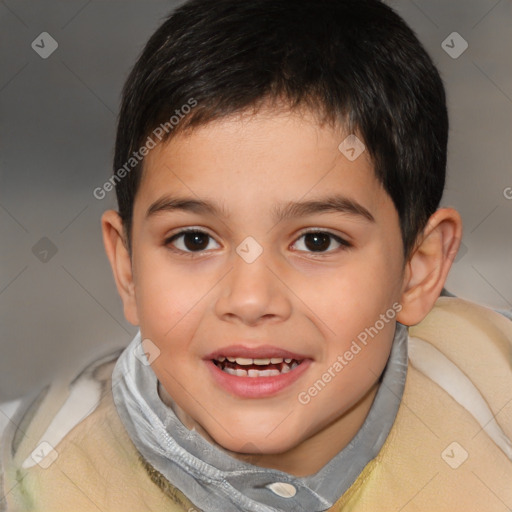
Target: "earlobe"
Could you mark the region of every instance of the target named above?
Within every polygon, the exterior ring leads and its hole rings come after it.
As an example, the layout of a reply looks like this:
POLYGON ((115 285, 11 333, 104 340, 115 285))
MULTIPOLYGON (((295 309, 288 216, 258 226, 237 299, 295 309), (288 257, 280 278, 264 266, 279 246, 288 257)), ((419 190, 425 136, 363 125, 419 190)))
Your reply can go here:
POLYGON ((402 309, 396 319, 401 323, 408 326, 417 324, 429 313, 438 298, 445 283, 450 268, 459 248, 462 236, 462 223, 459 213, 451 208, 444 208, 436 211, 430 218, 420 237, 416 247, 406 266, 401 301, 402 309))
POLYGON ((101 221, 103 240, 107 256, 110 262, 117 288, 123 302, 125 318, 134 326, 139 324, 135 298, 135 289, 134 285, 131 258, 125 241, 123 223, 117 211, 109 210, 103 213, 101 221))

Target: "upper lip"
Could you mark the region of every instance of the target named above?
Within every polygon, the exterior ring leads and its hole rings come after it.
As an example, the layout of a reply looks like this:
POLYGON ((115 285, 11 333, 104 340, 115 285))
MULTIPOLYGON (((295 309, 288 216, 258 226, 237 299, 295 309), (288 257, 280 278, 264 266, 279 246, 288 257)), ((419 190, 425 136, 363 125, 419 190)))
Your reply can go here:
POLYGON ((277 358, 301 360, 308 359, 309 357, 305 355, 296 353, 271 345, 260 345, 257 347, 250 347, 243 345, 230 345, 219 349, 205 356, 205 359, 212 360, 221 357, 237 357, 257 359, 260 358, 277 358))

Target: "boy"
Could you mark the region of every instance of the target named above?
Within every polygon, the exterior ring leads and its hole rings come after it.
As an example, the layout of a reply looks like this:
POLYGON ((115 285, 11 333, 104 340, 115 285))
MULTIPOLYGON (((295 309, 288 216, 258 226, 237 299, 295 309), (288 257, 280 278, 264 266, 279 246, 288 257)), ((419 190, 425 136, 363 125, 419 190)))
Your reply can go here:
POLYGON ((412 32, 390 8, 375 0, 196 0, 183 5, 153 35, 124 85, 111 184, 116 190, 120 212, 107 211, 102 218, 103 238, 127 319, 141 330, 127 348, 49 386, 18 409, 3 438, 4 508, 10 511, 281 511, 502 510, 512 506, 512 407, 510 361, 512 326, 506 316, 467 301, 440 295, 462 235, 460 215, 451 208, 438 208, 444 187, 448 125, 443 86, 435 67, 412 32))

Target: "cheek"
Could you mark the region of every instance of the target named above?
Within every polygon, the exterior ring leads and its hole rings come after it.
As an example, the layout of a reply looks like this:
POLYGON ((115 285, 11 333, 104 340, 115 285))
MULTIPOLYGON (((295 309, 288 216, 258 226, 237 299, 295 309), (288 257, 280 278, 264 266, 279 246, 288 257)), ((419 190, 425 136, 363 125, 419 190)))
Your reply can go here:
POLYGON ((328 328, 324 331, 327 338, 331 340, 326 353, 322 360, 322 370, 328 370, 336 361, 339 356, 350 360, 342 372, 336 373, 336 381, 343 387, 343 381, 349 382, 372 381, 374 377, 372 372, 381 373, 388 356, 395 330, 396 312, 392 305, 396 303, 396 296, 394 283, 399 277, 399 267, 392 257, 383 253, 383 248, 376 245, 371 250, 367 250, 333 275, 331 279, 324 281, 324 292, 322 296, 316 295, 319 300, 315 304, 315 309, 328 328), (347 375, 354 372, 349 380, 347 375))
POLYGON ((357 254, 330 274, 321 279, 316 280, 316 285, 309 282, 304 287, 303 295, 311 298, 311 306, 327 324, 342 324, 344 328, 339 332, 333 325, 333 330, 340 334, 347 333, 347 326, 352 325, 367 325, 372 322, 390 306, 390 301, 394 294, 391 284, 396 277, 396 271, 382 256, 378 251, 365 251, 364 254, 357 254), (349 320, 349 325, 345 324, 349 320))
MULTIPOLYGON (((395 322, 391 321, 379 330, 375 328, 375 319, 369 327, 364 327, 352 337, 337 343, 330 352, 327 360, 319 369, 316 382, 318 384, 319 380, 325 384, 325 389, 321 392, 322 398, 317 402, 318 412, 329 410, 330 404, 337 403, 346 410, 362 398, 376 381, 383 370, 388 359, 394 332, 395 322)), ((342 411, 332 411, 335 415, 342 411)))
POLYGON ((135 293, 142 335, 150 338, 160 345, 165 345, 169 339, 174 339, 186 332, 187 328, 201 309, 201 288, 197 279, 172 267, 165 261, 165 257, 145 257, 138 260, 136 271, 135 293))
MULTIPOLYGON (((371 309, 375 308, 386 309, 393 303, 400 289, 402 274, 402 249, 400 243, 393 244, 393 235, 389 234, 389 241, 386 237, 378 239, 368 247, 357 261, 357 268, 353 274, 357 274, 357 286, 364 291, 365 300, 371 309)), ((373 313, 378 315, 384 311, 378 311, 374 310, 373 313)))

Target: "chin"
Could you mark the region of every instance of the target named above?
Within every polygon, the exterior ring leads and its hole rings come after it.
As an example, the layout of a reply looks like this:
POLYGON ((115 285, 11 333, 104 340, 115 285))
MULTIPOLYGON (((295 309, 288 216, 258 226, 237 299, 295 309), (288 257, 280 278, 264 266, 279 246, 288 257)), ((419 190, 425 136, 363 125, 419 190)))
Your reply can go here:
POLYGON ((288 431, 281 432, 279 436, 275 435, 268 436, 275 427, 275 425, 264 432, 256 434, 253 432, 245 432, 242 428, 237 429, 237 436, 231 436, 223 431, 219 437, 214 437, 214 440, 221 446, 229 451, 241 454, 257 454, 274 455, 284 453, 292 449, 300 443, 300 439, 288 435, 288 431))

